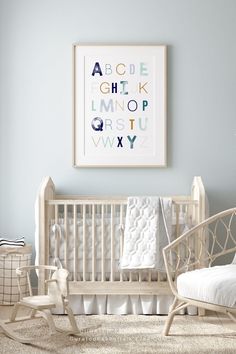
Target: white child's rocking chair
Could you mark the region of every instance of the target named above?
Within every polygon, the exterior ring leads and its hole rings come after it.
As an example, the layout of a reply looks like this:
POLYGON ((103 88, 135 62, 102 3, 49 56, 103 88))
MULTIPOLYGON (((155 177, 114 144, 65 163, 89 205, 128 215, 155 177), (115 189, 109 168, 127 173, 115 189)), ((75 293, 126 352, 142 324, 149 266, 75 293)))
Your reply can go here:
POLYGON ((63 332, 69 335, 75 335, 83 332, 78 327, 67 298, 68 294, 68 279, 69 272, 65 269, 54 266, 33 266, 21 267, 16 269, 19 292, 20 292, 20 300, 15 304, 9 320, 5 321, 0 321, 0 326, 5 334, 11 338, 22 343, 30 343, 36 339, 24 338, 11 329, 11 323, 42 317, 47 321, 50 331, 50 335, 56 334, 58 331, 63 332), (33 295, 30 279, 30 272, 33 270, 37 270, 40 272, 48 272, 48 278, 45 282, 47 287, 47 295, 33 295), (56 327, 53 318, 51 310, 59 306, 63 306, 64 312, 68 314, 71 329, 66 331, 56 327), (21 289, 21 277, 26 273, 29 291, 29 296, 23 297, 21 289), (24 307, 31 310, 29 315, 25 317, 16 317, 19 307, 24 307))

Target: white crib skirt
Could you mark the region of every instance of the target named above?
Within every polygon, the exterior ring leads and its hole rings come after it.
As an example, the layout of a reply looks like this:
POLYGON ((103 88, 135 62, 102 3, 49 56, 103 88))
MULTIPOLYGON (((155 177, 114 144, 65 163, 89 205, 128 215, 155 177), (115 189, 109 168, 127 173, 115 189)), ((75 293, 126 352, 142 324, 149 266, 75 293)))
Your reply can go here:
MULTIPOLYGON (((151 315, 153 314, 164 315, 168 314, 169 308, 172 303, 174 299, 172 295, 157 295, 159 296, 153 295, 149 296, 145 295, 144 296, 140 295, 69 295, 69 302, 74 314, 89 314, 87 315, 95 314, 99 315, 104 314, 125 315, 129 314, 142 315, 151 315)), ((192 306, 187 309, 187 313, 190 315, 197 315, 197 309, 192 306)), ((60 310, 58 311, 54 311, 54 313, 62 313, 60 310)), ((184 314, 183 310, 181 313, 184 314)))

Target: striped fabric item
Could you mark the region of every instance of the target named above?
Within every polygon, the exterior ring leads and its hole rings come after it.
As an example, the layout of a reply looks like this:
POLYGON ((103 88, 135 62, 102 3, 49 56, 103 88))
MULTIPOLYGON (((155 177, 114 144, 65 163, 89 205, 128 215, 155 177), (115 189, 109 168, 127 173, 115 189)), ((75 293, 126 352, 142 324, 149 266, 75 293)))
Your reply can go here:
POLYGON ((22 237, 16 238, 15 240, 11 240, 4 238, 0 238, 0 246, 5 247, 3 246, 10 247, 23 247, 25 245, 24 236, 22 237))

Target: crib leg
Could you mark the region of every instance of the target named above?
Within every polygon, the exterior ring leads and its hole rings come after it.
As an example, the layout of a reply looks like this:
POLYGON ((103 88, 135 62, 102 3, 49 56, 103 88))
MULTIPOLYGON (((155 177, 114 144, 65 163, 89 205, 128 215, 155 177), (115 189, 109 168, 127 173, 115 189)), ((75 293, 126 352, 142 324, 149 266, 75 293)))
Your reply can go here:
POLYGON ((198 316, 205 316, 205 314, 206 310, 202 308, 198 308, 198 316))

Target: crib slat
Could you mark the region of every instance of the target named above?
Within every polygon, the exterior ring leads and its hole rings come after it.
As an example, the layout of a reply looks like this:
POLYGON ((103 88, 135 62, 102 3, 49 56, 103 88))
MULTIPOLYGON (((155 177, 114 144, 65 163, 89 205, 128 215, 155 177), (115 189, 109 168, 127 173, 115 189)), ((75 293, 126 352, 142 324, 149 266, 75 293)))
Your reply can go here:
POLYGON ((78 280, 77 274, 78 270, 78 243, 77 226, 77 207, 75 204, 73 207, 73 225, 74 243, 74 263, 73 276, 73 280, 76 281, 78 280))
POLYGON ((102 205, 101 212, 101 281, 104 282, 105 280, 105 251, 104 246, 105 248, 104 236, 105 238, 104 229, 104 205, 102 205))
POLYGON ((95 256, 96 258, 95 251, 95 206, 93 203, 92 208, 92 281, 95 281, 95 266, 96 260, 95 256))
POLYGON ((110 277, 110 281, 114 281, 114 205, 111 205, 111 225, 110 223, 111 231, 111 258, 110 265, 111 263, 111 268, 110 273, 111 271, 110 277))
POLYGON ((176 238, 178 238, 180 234, 180 230, 179 219, 180 205, 178 205, 180 204, 176 205, 176 238))
POLYGON ((55 223, 58 223, 58 205, 55 205, 55 223))
MULTIPOLYGON (((180 207, 179 203, 177 206, 176 204, 175 214, 176 212, 176 232, 175 237, 177 240, 178 236, 179 238, 180 232, 179 217, 180 207)), ((177 250, 177 255, 180 256, 180 249, 178 245, 177 250)))
MULTIPOLYGON (((60 242, 56 242, 57 238, 58 235, 55 234, 55 241, 54 239, 55 245, 55 255, 52 255, 56 258, 60 258, 60 252, 59 254, 60 246, 60 242)), ((58 224, 58 205, 55 205, 55 224, 58 224)), ((58 231, 56 228, 55 233, 59 233, 58 232, 58 231)))
MULTIPOLYGON (((191 229, 191 223, 190 208, 192 208, 192 206, 188 205, 190 206, 185 206, 184 212, 186 216, 186 219, 185 220, 187 224, 191 229)), ((189 237, 187 240, 187 247, 186 249, 191 249, 191 245, 189 237)), ((185 249, 184 255, 185 258, 186 256, 186 251, 185 249)))
POLYGON ((65 268, 68 269, 68 217, 67 212, 68 214, 68 209, 67 205, 64 205, 64 236, 64 249, 65 257, 64 255, 65 263, 65 268))
POLYGON ((82 209, 83 225, 83 281, 86 281, 86 205, 83 205, 82 209))
MULTIPOLYGON (((122 229, 120 229, 120 259, 121 258, 123 254, 123 250, 124 234, 124 224, 123 226, 124 219, 123 221, 124 206, 122 205, 120 205, 120 228, 122 227, 122 229)), ((122 283, 123 279, 123 274, 121 270, 120 275, 120 280, 122 283)))

